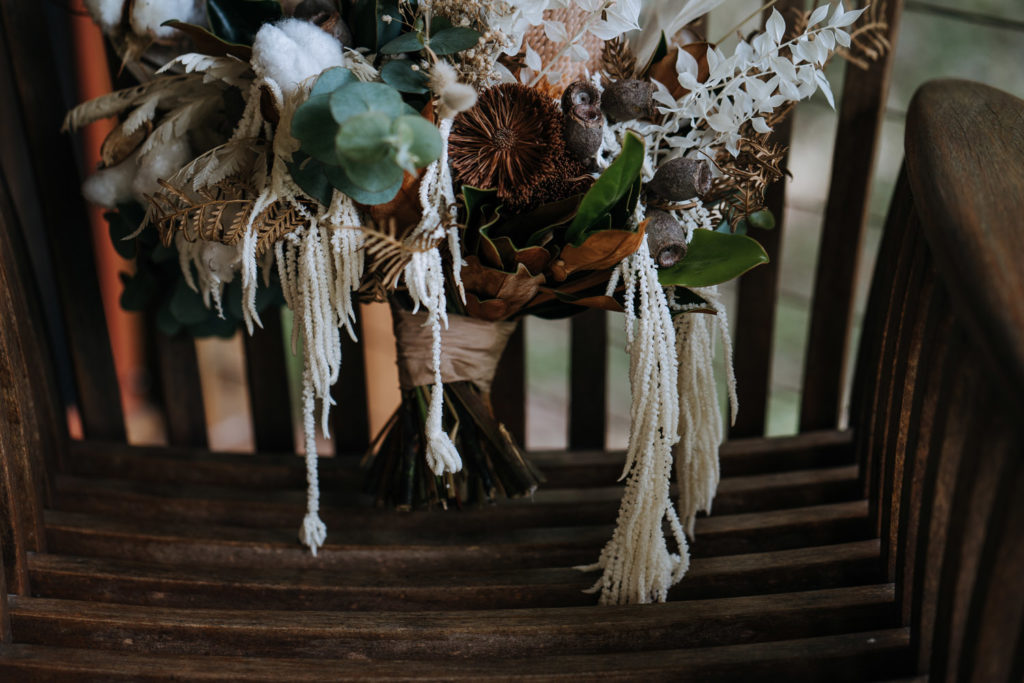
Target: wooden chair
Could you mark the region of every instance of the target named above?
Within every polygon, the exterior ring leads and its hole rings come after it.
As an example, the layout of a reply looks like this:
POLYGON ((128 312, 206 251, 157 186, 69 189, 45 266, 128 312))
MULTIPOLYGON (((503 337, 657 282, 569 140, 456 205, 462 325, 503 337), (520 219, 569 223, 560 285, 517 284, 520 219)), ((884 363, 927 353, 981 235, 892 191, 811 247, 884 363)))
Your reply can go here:
MULTIPOLYGON (((28 3, 0 5, 0 102, 4 134, 0 187, 0 680, 332 680, 362 678, 631 678, 717 680, 873 680, 920 676, 938 680, 1019 681, 1024 677, 1024 427, 1024 275, 1015 261, 1024 250, 1024 233, 1017 228, 1024 205, 1024 103, 990 88, 959 82, 930 83, 917 94, 908 117, 905 167, 892 203, 859 350, 850 430, 837 430, 842 366, 852 299, 852 259, 864 223, 871 144, 879 128, 887 65, 847 75, 826 229, 818 272, 801 435, 763 439, 768 344, 777 273, 766 267, 745 277, 740 297, 737 350, 745 417, 722 450, 723 478, 713 516, 699 521, 692 568, 664 605, 599 608, 582 590, 594 579, 571 568, 594 560, 615 519, 621 454, 603 452, 603 349, 592 342, 605 328, 599 315, 574 319, 570 452, 535 454, 550 481, 535 500, 460 512, 399 514, 352 503, 359 476, 350 457, 327 459, 321 468, 329 543, 315 559, 294 540, 303 505, 303 463, 290 456, 291 426, 282 419, 283 352, 268 334, 246 342, 258 455, 207 452, 193 345, 164 338, 162 378, 171 448, 128 446, 69 140, 56 134, 65 104, 58 96, 58 71, 45 46, 54 28, 28 3), (68 439, 60 381, 75 390, 87 440, 68 439), (39 277, 56 280, 59 303, 40 298, 39 277)), ((522 337, 518 338, 502 371, 499 409, 520 435, 523 428, 522 337)), ((350 410, 336 427, 344 451, 359 451, 367 443, 366 417, 350 410)), ((340 388, 347 406, 364 406, 362 367, 348 361, 340 388)), ((780 216, 781 188, 771 200, 780 216)))

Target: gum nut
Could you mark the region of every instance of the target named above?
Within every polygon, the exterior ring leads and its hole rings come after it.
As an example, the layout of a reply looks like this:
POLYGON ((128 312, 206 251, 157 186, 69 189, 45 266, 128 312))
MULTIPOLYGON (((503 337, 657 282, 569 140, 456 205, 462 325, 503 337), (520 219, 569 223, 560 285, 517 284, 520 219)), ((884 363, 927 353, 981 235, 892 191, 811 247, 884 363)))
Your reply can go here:
POLYGON ((608 117, 614 121, 627 121, 636 119, 651 118, 656 114, 653 96, 655 88, 651 82, 632 79, 613 82, 606 88, 602 97, 601 108, 608 117))
MULTIPOLYGON (((603 118, 595 107, 588 107, 587 118, 581 121, 579 117, 571 114, 565 116, 563 122, 563 134, 567 151, 574 157, 580 160, 585 161, 594 157, 601 145, 603 137, 603 118)), ((584 109, 578 106, 577 110, 584 109)))
POLYGON ((679 223, 670 213, 657 209, 647 210, 646 217, 648 221, 646 232, 649 247, 656 264, 660 268, 670 267, 681 261, 687 251, 684 231, 679 223))
POLYGON ((566 113, 578 106, 595 106, 600 107, 601 100, 601 96, 596 87, 590 83, 582 80, 577 80, 569 85, 563 93, 561 101, 562 112, 566 113))
POLYGON ((698 197, 702 197, 710 190, 712 181, 710 167, 706 160, 699 160, 687 158, 674 158, 663 163, 657 170, 653 178, 646 186, 648 191, 668 201, 683 201, 698 197))

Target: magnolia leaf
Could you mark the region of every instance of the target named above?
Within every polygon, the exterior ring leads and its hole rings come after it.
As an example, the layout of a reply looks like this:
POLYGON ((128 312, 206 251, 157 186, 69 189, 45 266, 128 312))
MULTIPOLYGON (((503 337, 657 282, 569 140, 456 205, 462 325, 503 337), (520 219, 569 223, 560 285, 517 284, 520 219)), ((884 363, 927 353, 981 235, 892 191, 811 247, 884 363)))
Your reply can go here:
POLYGON ((592 271, 608 269, 614 267, 624 258, 635 252, 639 247, 644 237, 647 221, 643 221, 636 231, 618 230, 603 230, 591 233, 580 245, 567 244, 553 263, 550 270, 554 280, 559 282, 564 280, 576 271, 592 271))
POLYGON ((448 55, 476 46, 481 36, 479 32, 467 27, 453 27, 434 32, 429 39, 429 47, 436 55, 448 55))
POLYGON ((213 34, 231 43, 252 45, 256 33, 263 24, 282 18, 282 9, 280 3, 275 0, 207 0, 206 7, 209 24, 213 34))
POLYGON ((659 282, 664 286, 704 287, 718 284, 734 279, 756 266, 769 261, 768 257, 762 246, 755 240, 744 235, 722 233, 709 230, 696 230, 690 243, 685 257, 672 267, 659 269, 659 282))
POLYGON ((310 98, 323 94, 328 94, 341 87, 357 81, 357 80, 350 70, 342 67, 333 67, 322 72, 318 77, 310 93, 310 98))
POLYGON ((714 308, 710 305, 708 301, 698 295, 691 290, 684 287, 671 287, 666 290, 670 303, 670 307, 673 311, 673 315, 696 312, 715 314, 714 308), (685 308, 685 310, 676 310, 681 308, 685 308))
POLYGON ((231 55, 248 62, 251 58, 252 51, 250 46, 241 44, 228 42, 210 32, 206 27, 174 20, 169 20, 160 25, 169 26, 177 29, 191 38, 195 52, 209 56, 220 57, 231 55))
POLYGON ((627 195, 639 176, 645 156, 645 141, 638 134, 628 130, 623 140, 621 153, 600 176, 583 197, 577 213, 566 234, 566 240, 571 244, 580 245, 602 216, 606 215, 627 195))
POLYGON ((418 52, 424 48, 424 44, 420 35, 416 32, 408 32, 397 37, 381 47, 380 52, 384 54, 392 55, 410 52, 418 52))
POLYGON ((329 93, 320 93, 311 96, 296 110, 292 120, 291 135, 301 142, 301 150, 311 156, 325 163, 336 164, 338 160, 336 155, 335 138, 338 133, 339 127, 331 112, 329 93))
POLYGON ((413 70, 411 61, 398 59, 389 62, 382 67, 381 76, 383 81, 400 92, 416 94, 421 94, 429 92, 428 83, 428 77, 420 70, 413 70))
POLYGON ((467 310, 471 316, 478 317, 488 320, 498 320, 503 319, 519 311, 536 296, 545 279, 543 275, 532 275, 524 264, 518 264, 514 273, 509 273, 485 266, 473 255, 466 257, 460 276, 467 291, 467 310), (501 303, 490 303, 496 300, 501 303))

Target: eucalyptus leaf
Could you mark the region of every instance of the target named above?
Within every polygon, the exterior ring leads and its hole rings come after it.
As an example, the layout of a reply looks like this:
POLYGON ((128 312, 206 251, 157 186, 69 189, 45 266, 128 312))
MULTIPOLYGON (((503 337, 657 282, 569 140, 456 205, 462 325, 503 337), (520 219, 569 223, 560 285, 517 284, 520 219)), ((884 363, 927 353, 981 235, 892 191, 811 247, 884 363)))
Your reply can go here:
POLYGON ((375 112, 393 118, 404 115, 412 110, 404 103, 401 96, 394 88, 382 83, 370 82, 366 83, 356 82, 333 91, 330 96, 330 107, 332 115, 337 123, 344 123, 348 118, 369 112, 375 112))
MULTIPOLYGON (((579 209, 568 230, 566 237, 567 242, 577 245, 581 244, 587 233, 593 230, 599 219, 607 215, 630 191, 640 174, 645 155, 645 141, 634 132, 628 131, 623 139, 622 150, 619 155, 600 176, 583 197, 579 209)), ((606 220, 601 220, 602 227, 607 224, 606 220)))
POLYGON ((400 92, 420 94, 429 92, 427 76, 420 70, 413 70, 411 61, 402 59, 390 61, 381 68, 381 76, 383 81, 400 92))
POLYGON ((399 165, 411 173, 415 173, 417 169, 422 168, 436 160, 441 156, 443 144, 438 129, 430 122, 419 116, 403 116, 397 118, 392 125, 393 132, 398 139, 403 140, 403 146, 397 151, 400 161, 399 165), (412 168, 407 167, 401 161, 404 152, 407 156, 412 168), (408 147, 404 143, 407 139, 408 147))
POLYGON ((408 32, 397 37, 381 47, 379 51, 383 54, 392 55, 413 52, 418 52, 424 48, 424 44, 420 35, 416 32, 408 32))
POLYGON ((664 286, 702 287, 715 285, 734 279, 756 266, 768 262, 768 257, 762 246, 756 240, 743 235, 723 233, 715 231, 699 229, 695 230, 685 257, 673 267, 659 269, 659 282, 664 286))
POLYGON ((378 192, 370 191, 354 183, 343 168, 339 166, 323 166, 324 172, 332 185, 346 194, 359 203, 366 205, 376 205, 386 203, 394 199, 401 187, 403 175, 400 168, 392 164, 399 173, 399 178, 394 185, 378 192))
POLYGON ((750 226, 764 230, 770 230, 776 228, 776 222, 773 213, 768 209, 762 209, 747 215, 747 221, 750 226))
POLYGON ((357 82, 357 80, 350 70, 342 67, 333 67, 322 72, 318 77, 310 93, 311 98, 318 95, 324 94, 328 94, 339 88, 352 83, 357 82))
POLYGON ((332 193, 332 186, 324 172, 324 166, 319 162, 302 153, 294 154, 294 160, 288 166, 289 173, 301 190, 325 207, 330 204, 332 193))
POLYGON ((355 40, 356 46, 368 48, 372 52, 378 52, 381 46, 386 44, 394 39, 400 34, 403 27, 397 0, 356 0, 346 18, 355 40), (393 21, 387 22, 382 18, 386 15, 392 17, 393 21))
POLYGON ((388 119, 373 112, 367 112, 349 118, 338 127, 334 142, 339 162, 347 168, 354 164, 364 164, 375 163, 385 158, 390 150, 388 139, 391 132, 391 125, 388 119))
POLYGON ((170 311, 179 322, 185 326, 195 325, 204 321, 211 315, 211 311, 204 304, 201 295, 188 287, 183 278, 176 281, 170 301, 170 311))
POLYGON ((325 163, 337 163, 335 139, 339 129, 338 123, 332 115, 331 104, 331 96, 328 92, 312 95, 296 110, 292 120, 291 135, 300 141, 302 151, 325 163))
POLYGON ((207 0, 206 7, 209 24, 213 33, 227 42, 248 45, 252 45, 255 35, 263 24, 280 19, 283 15, 280 3, 275 0, 207 0))
POLYGON ((477 31, 467 27, 450 27, 433 33, 429 38, 429 47, 436 55, 449 55, 476 46, 482 34, 477 31))

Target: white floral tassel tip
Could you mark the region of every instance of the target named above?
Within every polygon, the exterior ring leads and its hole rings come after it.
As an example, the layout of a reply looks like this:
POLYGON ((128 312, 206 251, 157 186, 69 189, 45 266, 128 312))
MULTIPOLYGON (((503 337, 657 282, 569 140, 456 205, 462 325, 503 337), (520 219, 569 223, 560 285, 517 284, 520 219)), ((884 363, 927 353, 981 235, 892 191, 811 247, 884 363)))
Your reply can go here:
POLYGON ((672 464, 672 447, 677 440, 679 407, 676 391, 677 367, 672 316, 645 238, 637 252, 620 264, 609 286, 612 291, 621 277, 625 285, 627 348, 630 354, 631 412, 631 429, 624 474, 626 485, 612 538, 604 548, 597 563, 584 569, 603 569, 603 574, 591 590, 601 592, 601 604, 646 603, 665 600, 669 589, 688 570, 689 558, 685 536, 671 501, 669 483, 672 464), (671 553, 662 527, 667 518, 679 553, 671 553))
POLYGON ((723 423, 717 395, 713 364, 716 327, 721 329, 726 355, 732 420, 736 418, 737 404, 726 313, 716 286, 693 290, 715 310, 716 316, 695 312, 679 314, 676 319, 677 352, 679 363, 678 385, 680 409, 679 441, 675 448, 675 455, 679 493, 679 515, 688 536, 693 539, 695 518, 700 510, 709 514, 720 478, 719 447, 723 439, 723 423))

